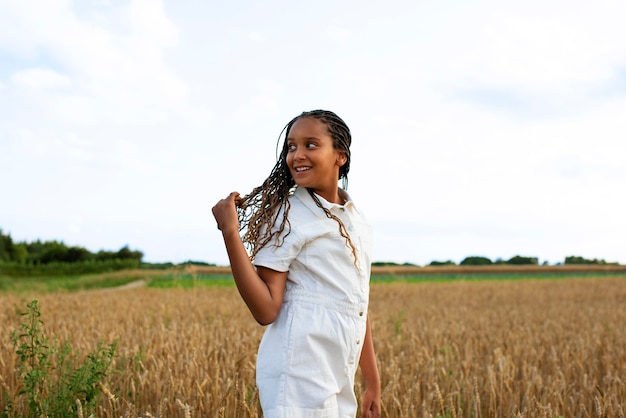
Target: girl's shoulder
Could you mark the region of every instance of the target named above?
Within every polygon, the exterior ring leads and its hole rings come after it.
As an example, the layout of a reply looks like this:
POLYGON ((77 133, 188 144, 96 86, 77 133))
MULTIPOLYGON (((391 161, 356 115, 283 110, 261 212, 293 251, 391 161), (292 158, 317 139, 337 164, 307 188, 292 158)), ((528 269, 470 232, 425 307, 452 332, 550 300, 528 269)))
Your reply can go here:
MULTIPOLYGON (((281 205, 278 209, 278 213, 273 218, 275 222, 271 229, 277 230, 281 227, 286 213, 287 220, 290 226, 288 230, 292 231, 293 229, 300 230, 310 224, 317 222, 319 218, 319 214, 315 209, 315 203, 305 188, 297 188, 287 197, 287 204, 281 205)), ((317 208, 319 212, 324 213, 317 208)))
POLYGON ((313 198, 307 189, 303 187, 297 187, 293 193, 289 197, 290 206, 289 215, 289 219, 296 218, 296 217, 303 221, 308 220, 314 221, 321 218, 325 218, 326 216, 313 199, 313 198))

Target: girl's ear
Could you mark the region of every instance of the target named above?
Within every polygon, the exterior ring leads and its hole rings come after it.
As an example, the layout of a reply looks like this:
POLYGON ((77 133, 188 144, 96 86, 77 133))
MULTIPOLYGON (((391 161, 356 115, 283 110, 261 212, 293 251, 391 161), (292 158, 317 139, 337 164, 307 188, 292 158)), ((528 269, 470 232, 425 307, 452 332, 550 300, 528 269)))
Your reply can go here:
POLYGON ((345 152, 343 151, 338 151, 337 162, 337 164, 340 168, 341 167, 347 162, 347 157, 345 152))

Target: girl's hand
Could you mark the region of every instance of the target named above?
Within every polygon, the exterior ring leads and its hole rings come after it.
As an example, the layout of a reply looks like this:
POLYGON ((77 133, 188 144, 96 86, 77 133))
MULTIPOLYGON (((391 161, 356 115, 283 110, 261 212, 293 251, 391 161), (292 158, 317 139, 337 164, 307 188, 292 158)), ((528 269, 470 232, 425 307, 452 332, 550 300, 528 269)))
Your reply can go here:
POLYGON ((361 407, 361 418, 380 418, 381 414, 381 399, 380 394, 374 391, 370 390, 366 390, 363 394, 362 402, 361 407))
POLYGON ((234 231, 238 233, 239 229, 238 217, 236 209, 236 206, 240 205, 242 200, 238 192, 231 192, 227 198, 221 200, 212 208, 212 212, 216 220, 218 229, 224 233, 234 231))

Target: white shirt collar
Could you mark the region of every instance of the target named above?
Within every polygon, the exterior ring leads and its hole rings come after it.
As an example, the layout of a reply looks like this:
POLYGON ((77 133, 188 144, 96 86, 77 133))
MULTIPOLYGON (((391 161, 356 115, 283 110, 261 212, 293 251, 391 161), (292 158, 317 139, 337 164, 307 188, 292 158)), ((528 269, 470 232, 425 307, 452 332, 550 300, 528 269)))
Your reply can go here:
MULTIPOLYGON (((314 194, 318 197, 324 208, 331 210, 335 208, 340 209, 354 208, 356 211, 356 207, 352 199, 348 193, 344 191, 347 198, 346 204, 342 205, 335 203, 330 202, 318 194, 316 193, 314 194)), ((308 191, 305 187, 297 187, 294 194, 312 210, 319 209, 316 204, 311 197, 308 191)))

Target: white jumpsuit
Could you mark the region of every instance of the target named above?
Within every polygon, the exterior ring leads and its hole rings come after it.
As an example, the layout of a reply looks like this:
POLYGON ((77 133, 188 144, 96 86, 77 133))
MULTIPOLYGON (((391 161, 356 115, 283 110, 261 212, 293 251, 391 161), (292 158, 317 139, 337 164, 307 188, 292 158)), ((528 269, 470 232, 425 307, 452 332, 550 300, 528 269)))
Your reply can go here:
POLYGON ((326 216, 323 210, 317 206, 305 188, 298 187, 290 199, 289 221, 292 228, 278 247, 273 240, 255 256, 255 265, 288 272, 283 305, 275 322, 268 326, 259 347, 256 372, 261 404, 265 418, 288 418, 355 417, 358 403, 354 392, 354 380, 366 331, 366 322, 369 297, 369 283, 372 247, 371 227, 350 200, 343 206, 330 203, 318 196, 323 205, 342 220, 357 251, 357 269, 351 249, 339 231, 339 224, 326 216))

